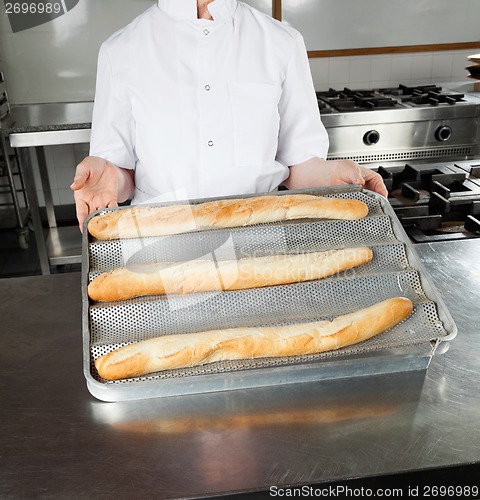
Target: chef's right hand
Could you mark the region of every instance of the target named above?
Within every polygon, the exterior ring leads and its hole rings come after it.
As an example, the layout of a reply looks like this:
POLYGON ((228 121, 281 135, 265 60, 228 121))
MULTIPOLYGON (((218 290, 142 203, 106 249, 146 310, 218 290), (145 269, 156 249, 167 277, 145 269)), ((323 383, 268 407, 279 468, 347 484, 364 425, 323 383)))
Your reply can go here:
POLYGON ((117 207, 119 182, 119 169, 112 163, 102 158, 93 156, 88 156, 77 166, 74 180, 70 187, 74 191, 74 195, 76 207, 76 213, 81 232, 83 227, 83 223, 88 214, 101 208, 117 207))

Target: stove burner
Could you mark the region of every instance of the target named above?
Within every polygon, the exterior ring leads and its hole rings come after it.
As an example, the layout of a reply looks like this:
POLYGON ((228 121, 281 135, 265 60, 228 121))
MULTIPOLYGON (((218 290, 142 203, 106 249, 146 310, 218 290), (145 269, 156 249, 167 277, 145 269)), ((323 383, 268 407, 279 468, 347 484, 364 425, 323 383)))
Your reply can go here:
POLYGON ((480 237, 480 220, 472 215, 468 215, 464 220, 454 220, 442 222, 436 227, 416 227, 413 233, 413 239, 419 239, 422 241, 434 240, 435 241, 450 239, 465 239, 469 238, 480 237), (423 234, 419 233, 419 229, 423 230, 423 234))
POLYGON ((440 227, 435 229, 434 231, 439 234, 446 234, 465 233, 469 232, 465 229, 463 221, 450 221, 448 222, 442 223, 440 227))
POLYGON ((317 98, 321 109, 326 109, 321 105, 327 104, 338 111, 360 111, 391 108, 399 106, 399 102, 394 98, 385 96, 374 90, 352 90, 345 87, 341 92, 331 88, 327 91, 320 91, 316 92, 317 98))
POLYGON ((400 84, 397 88, 393 88, 379 89, 379 92, 388 95, 393 95, 400 98, 401 103, 408 103, 421 106, 437 106, 440 104, 444 104, 453 105, 463 100, 465 94, 444 91, 440 86, 432 85, 408 86, 400 84))
POLYGON ((417 190, 409 184, 405 183, 399 188, 391 191, 390 195, 397 200, 401 200, 403 204, 407 206, 416 204, 420 202, 428 203, 430 196, 429 192, 425 189, 421 189, 417 190))
POLYGON ((434 92, 429 92, 425 94, 415 95, 408 97, 403 97, 401 102, 407 102, 412 103, 418 105, 429 105, 436 106, 442 103, 453 105, 460 101, 464 96, 464 94, 442 94, 434 92))

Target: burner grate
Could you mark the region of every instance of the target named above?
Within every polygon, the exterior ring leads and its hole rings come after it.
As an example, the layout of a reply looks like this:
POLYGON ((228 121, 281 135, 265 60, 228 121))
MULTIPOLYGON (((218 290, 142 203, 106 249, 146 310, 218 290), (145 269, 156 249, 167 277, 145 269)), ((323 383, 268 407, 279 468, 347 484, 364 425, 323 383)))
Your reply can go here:
POLYGON ((415 94, 406 97, 402 97, 401 101, 405 103, 411 103, 417 105, 426 105, 437 106, 440 104, 446 104, 453 105, 462 100, 465 94, 453 94, 455 93, 444 94, 437 92, 429 92, 422 94, 415 94))
POLYGON ((416 242, 440 241, 455 239, 475 238, 480 237, 480 178, 473 176, 471 172, 477 172, 474 168, 466 169, 462 165, 450 164, 407 164, 403 166, 380 166, 376 169, 382 177, 389 192, 389 200, 402 225, 411 239, 416 242))
POLYGON ((401 84, 397 87, 372 89, 351 89, 346 87, 342 90, 331 88, 325 91, 316 91, 318 105, 323 113, 360 111, 417 107, 421 107, 452 106, 459 103, 466 103, 465 94, 452 91, 433 84, 429 85, 408 86, 401 84))
POLYGON ((398 100, 381 94, 375 90, 364 90, 360 89, 354 90, 345 87, 341 92, 331 88, 327 91, 320 91, 316 92, 318 102, 320 109, 324 111, 326 108, 325 104, 327 104, 336 111, 347 111, 345 112, 395 108, 401 105, 398 100))

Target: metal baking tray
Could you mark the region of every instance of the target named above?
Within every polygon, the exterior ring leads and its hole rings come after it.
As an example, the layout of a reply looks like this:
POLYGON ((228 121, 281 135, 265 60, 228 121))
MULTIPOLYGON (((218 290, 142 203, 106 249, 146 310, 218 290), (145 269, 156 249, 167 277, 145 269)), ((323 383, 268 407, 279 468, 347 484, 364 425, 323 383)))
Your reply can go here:
MULTIPOLYGON (((99 241, 87 234, 86 225, 92 217, 100 217, 111 209, 100 210, 90 215, 85 222, 83 234, 82 277, 84 373, 89 391, 99 400, 116 401, 188 394, 415 370, 426 370, 440 342, 451 340, 456 334, 456 326, 387 200, 382 196, 357 186, 269 193, 272 197, 295 193, 358 199, 368 203, 369 213, 366 218, 356 221, 321 220, 313 219, 281 222, 229 229, 216 228, 170 236, 99 241), (206 330, 244 326, 261 326, 328 319, 363 308, 394 296, 404 296, 414 301, 414 311, 405 321, 384 333, 357 345, 315 355, 218 362, 196 367, 164 371, 144 376, 114 382, 103 380, 96 371, 93 361, 99 356, 128 343, 171 333, 193 333, 206 330), (374 254, 372 262, 321 280, 246 290, 214 292, 139 298, 113 303, 93 303, 87 296, 87 284, 98 274, 120 266, 159 261, 179 262, 196 258, 227 259, 276 254, 308 252, 363 245, 372 247, 374 254)), ((195 200, 187 203, 199 203, 208 200, 195 200)))

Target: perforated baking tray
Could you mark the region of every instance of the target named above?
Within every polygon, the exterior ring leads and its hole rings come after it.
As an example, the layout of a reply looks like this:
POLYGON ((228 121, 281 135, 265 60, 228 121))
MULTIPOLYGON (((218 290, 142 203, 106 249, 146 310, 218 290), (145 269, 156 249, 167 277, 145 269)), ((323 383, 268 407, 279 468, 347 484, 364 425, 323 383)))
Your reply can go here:
MULTIPOLYGON (((370 211, 366 218, 356 221, 320 220, 299 220, 228 229, 212 229, 169 236, 98 241, 83 231, 83 257, 82 270, 84 371, 90 393, 102 400, 113 401, 185 394, 402 371, 426 369, 440 341, 452 340, 456 333, 455 324, 431 282, 414 249, 387 200, 376 194, 356 186, 296 191, 316 195, 357 199, 366 202, 370 211), (190 368, 163 371, 151 375, 112 382, 103 380, 95 370, 94 359, 128 343, 168 334, 185 333, 232 327, 274 325, 334 318, 395 296, 405 296, 414 302, 414 311, 406 320, 388 331, 360 344, 317 355, 218 362, 190 368), (219 260, 278 254, 320 251, 354 246, 370 246, 375 256, 370 263, 320 280, 254 289, 139 298, 113 303, 94 303, 88 299, 87 284, 98 274, 121 266, 150 262, 180 262, 197 258, 219 260)), ((109 210, 102 210, 90 215, 84 225, 93 217, 100 217, 109 210)), ((285 192, 270 194, 281 197, 285 192)), ((196 200, 189 203, 198 203, 206 200, 196 200)))

